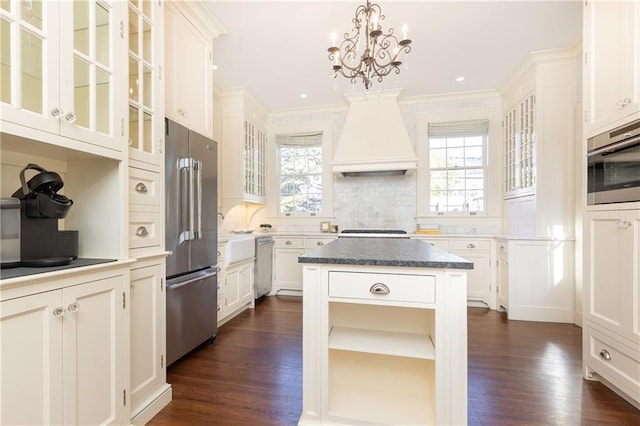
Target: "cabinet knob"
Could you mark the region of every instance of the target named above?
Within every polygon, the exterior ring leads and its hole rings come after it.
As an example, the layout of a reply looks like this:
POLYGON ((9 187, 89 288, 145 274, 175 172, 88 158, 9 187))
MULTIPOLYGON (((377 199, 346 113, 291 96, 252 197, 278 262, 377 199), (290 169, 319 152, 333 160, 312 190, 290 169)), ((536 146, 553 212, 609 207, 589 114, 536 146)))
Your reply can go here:
POLYGON ((466 247, 470 249, 471 249, 475 248, 475 245, 473 243, 469 243, 466 247))
POLYGON ((292 245, 292 242, 289 240, 288 240, 284 243, 287 245, 292 245))
POLYGON ((629 221, 623 220, 619 220, 617 223, 618 227, 623 229, 630 228, 632 225, 633 224, 629 221))
POLYGON ((374 283, 370 288, 370 293, 375 294, 390 294, 390 289, 383 283, 374 283))
POLYGON ((62 307, 58 307, 54 309, 53 310, 52 314, 53 312, 54 317, 58 318, 63 316, 64 314, 64 310, 62 307))
POLYGON ((72 313, 74 313, 78 311, 80 307, 78 303, 77 302, 71 303, 73 304, 68 305, 67 310, 72 313))
POLYGON ((616 103, 617 107, 620 108, 626 107, 628 105, 632 102, 630 98, 624 98, 616 103))
POLYGON ((67 112, 64 117, 68 123, 72 124, 77 120, 77 116, 72 112, 67 112))
POLYGON ((610 361, 612 358, 610 354, 606 349, 602 349, 599 353, 600 357, 607 361, 610 361))
POLYGON ((63 110, 62 109, 58 107, 55 107, 50 110, 50 115, 54 118, 58 118, 62 116, 63 112, 63 110))
POLYGON ((135 234, 139 237, 144 237, 148 235, 149 233, 146 228, 147 227, 141 226, 137 228, 135 234))
POLYGON ((186 115, 185 111, 181 108, 177 108, 179 109, 177 111, 180 116, 184 117, 186 115))
POLYGON ((135 191, 141 193, 147 193, 148 191, 148 190, 145 184, 141 182, 139 182, 135 187, 135 191))
POLYGON ((218 249, 217 251, 217 257, 220 257, 221 255, 221 253, 218 249))

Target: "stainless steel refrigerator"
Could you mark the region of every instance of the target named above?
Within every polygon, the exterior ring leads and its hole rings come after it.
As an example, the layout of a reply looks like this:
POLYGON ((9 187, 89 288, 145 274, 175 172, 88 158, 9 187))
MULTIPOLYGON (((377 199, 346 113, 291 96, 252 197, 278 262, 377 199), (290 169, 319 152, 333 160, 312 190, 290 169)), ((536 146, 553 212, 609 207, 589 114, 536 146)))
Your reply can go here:
POLYGON ((165 131, 166 239, 166 250, 171 252, 167 259, 166 325, 167 335, 167 365, 172 363, 205 341, 212 342, 217 332, 217 143, 170 120, 165 118, 165 131))

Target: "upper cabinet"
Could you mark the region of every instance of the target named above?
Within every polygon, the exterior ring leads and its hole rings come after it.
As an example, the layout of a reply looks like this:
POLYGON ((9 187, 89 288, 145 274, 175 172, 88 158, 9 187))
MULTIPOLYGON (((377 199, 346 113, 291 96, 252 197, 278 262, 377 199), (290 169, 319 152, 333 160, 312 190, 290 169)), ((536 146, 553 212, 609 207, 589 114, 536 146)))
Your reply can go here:
POLYGON ((1 71, 1 92, 2 131, 29 138, 43 140, 63 146, 83 149, 75 141, 85 142, 94 146, 85 150, 106 149, 105 156, 118 156, 110 151, 123 152, 125 136, 125 94, 117 90, 124 84, 125 66, 124 3, 116 1, 32 1, 1 2, 0 9, 0 31, 2 35, 1 71))
POLYGON ((213 55, 212 51, 213 39, 222 32, 221 26, 201 2, 167 2, 165 9, 165 61, 166 67, 165 90, 165 105, 167 117, 209 138, 213 137, 213 100, 212 75, 213 55))
POLYGON ((587 138, 614 128, 634 119, 640 118, 640 1, 613 1, 591 0, 585 2, 584 11, 583 43, 584 47, 584 119, 587 138))
POLYGON ((573 235, 574 198, 575 184, 574 174, 575 152, 577 145, 575 130, 575 113, 577 86, 577 59, 579 52, 577 47, 534 52, 524 61, 500 89, 505 113, 503 122, 505 223, 505 233, 560 238, 573 235))
POLYGON ((162 73, 164 37, 163 26, 164 18, 163 9, 158 2, 142 0, 130 0, 128 10, 129 45, 128 52, 129 70, 128 111, 129 133, 128 143, 129 147, 129 157, 133 164, 145 169, 158 170, 164 166, 162 153, 164 140, 164 83, 162 79, 162 73))
POLYGON ((245 88, 234 88, 223 91, 220 97, 220 104, 222 120, 222 129, 221 136, 222 140, 223 196, 222 208, 227 211, 234 206, 245 202, 252 203, 264 203, 266 199, 266 131, 267 115, 266 111, 249 93, 245 88))

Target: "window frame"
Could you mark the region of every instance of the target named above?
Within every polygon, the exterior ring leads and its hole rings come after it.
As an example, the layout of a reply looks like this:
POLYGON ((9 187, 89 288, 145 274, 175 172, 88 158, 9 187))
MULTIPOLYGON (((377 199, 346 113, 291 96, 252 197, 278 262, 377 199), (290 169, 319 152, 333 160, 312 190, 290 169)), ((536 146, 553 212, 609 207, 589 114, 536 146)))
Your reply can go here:
POLYGON ((277 164, 276 171, 276 179, 278 187, 276 209, 278 215, 287 217, 292 216, 311 216, 309 217, 322 216, 323 208, 324 189, 325 183, 323 179, 323 171, 324 153, 323 144, 324 134, 321 131, 320 142, 316 144, 311 144, 307 146, 288 146, 284 144, 278 144, 276 135, 276 160, 277 164), (286 212, 282 211, 282 195, 280 183, 283 177, 281 157, 281 148, 314 148, 319 147, 321 151, 320 154, 321 169, 319 173, 310 173, 298 174, 294 175, 301 176, 315 176, 320 178, 321 191, 320 192, 320 208, 319 212, 301 211, 286 212))

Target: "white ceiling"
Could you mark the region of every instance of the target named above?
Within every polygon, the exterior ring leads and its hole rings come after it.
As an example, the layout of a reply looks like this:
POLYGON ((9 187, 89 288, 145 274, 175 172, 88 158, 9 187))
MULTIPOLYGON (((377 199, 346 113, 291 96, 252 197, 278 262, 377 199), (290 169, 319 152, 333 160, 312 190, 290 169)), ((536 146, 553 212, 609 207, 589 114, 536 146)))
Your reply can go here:
MULTIPOLYGON (((399 33, 403 24, 408 24, 412 50, 405 58, 400 75, 389 78, 383 85, 387 88, 403 88, 402 97, 408 97, 497 88, 530 51, 573 46, 582 40, 582 2, 575 0, 555 1, 405 1, 379 0, 384 15, 383 30, 392 27, 399 33), (457 76, 465 76, 464 82, 455 82, 457 76)), ((214 62, 219 68, 214 74, 214 84, 219 88, 246 86, 256 99, 269 110, 274 110, 344 103, 343 94, 355 90, 345 77, 330 78, 331 64, 326 50, 331 45, 330 34, 333 30, 339 35, 350 31, 356 7, 366 1, 208 1, 206 3, 227 32, 214 40, 214 62), (308 94, 306 99, 299 98, 301 93, 308 94)), ((363 90, 363 84, 357 83, 356 90, 363 90)))

